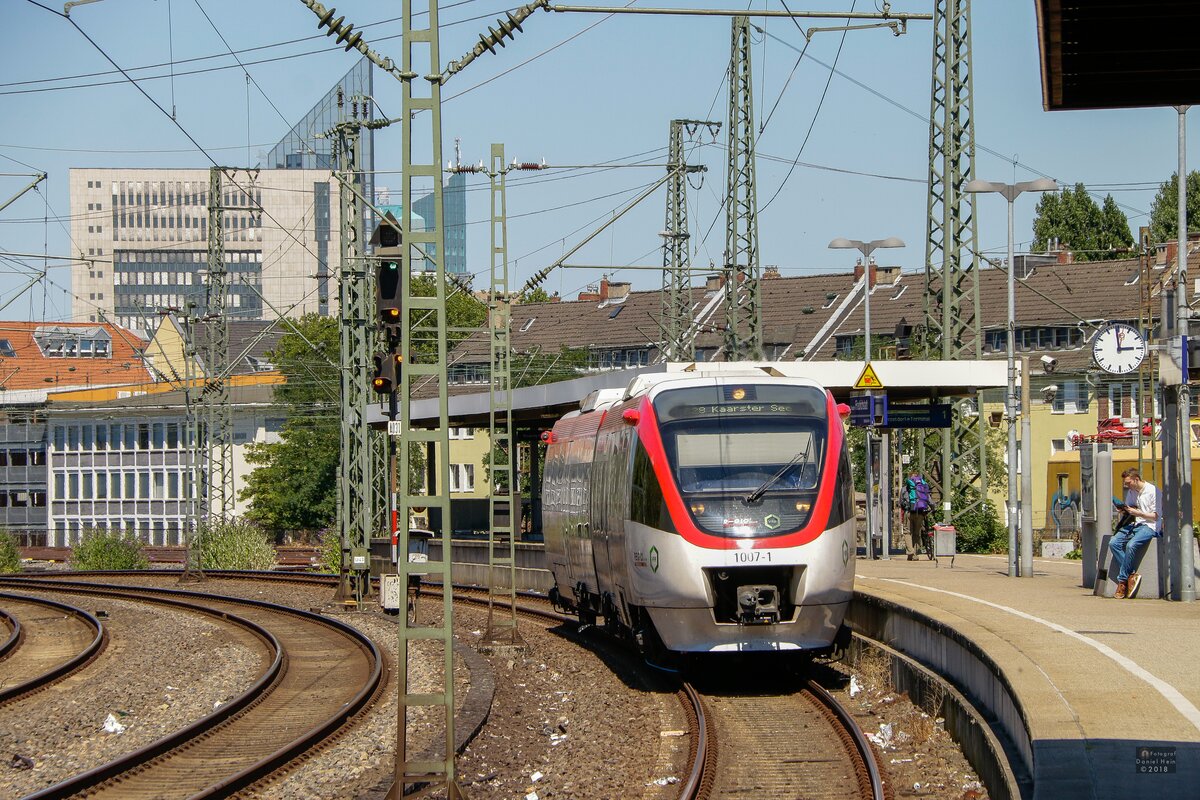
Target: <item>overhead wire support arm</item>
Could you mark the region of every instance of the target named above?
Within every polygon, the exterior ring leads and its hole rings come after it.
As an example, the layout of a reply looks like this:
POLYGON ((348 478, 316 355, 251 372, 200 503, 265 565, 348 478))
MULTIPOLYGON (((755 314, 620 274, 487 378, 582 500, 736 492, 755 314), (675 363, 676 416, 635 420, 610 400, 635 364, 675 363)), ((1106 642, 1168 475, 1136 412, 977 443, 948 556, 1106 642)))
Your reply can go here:
POLYGON ((439 78, 439 82, 444 85, 451 77, 461 71, 486 51, 495 54, 497 46, 505 47, 505 39, 514 38, 513 31, 523 32, 521 24, 538 9, 550 10, 549 0, 535 0, 518 8, 515 13, 508 12, 505 19, 496 20, 500 30, 489 27, 489 34, 481 34, 479 42, 466 54, 461 59, 450 62, 439 78))
POLYGON ((536 288, 547 278, 552 270, 562 265, 573 255, 589 242, 664 184, 675 174, 675 170, 669 170, 666 175, 658 180, 632 201, 623 209, 605 222, 574 247, 554 262, 536 273, 525 283, 521 290, 522 295, 536 288))
POLYGON ((811 11, 781 11, 777 10, 660 8, 628 6, 616 7, 551 5, 548 10, 556 12, 695 16, 744 17, 764 17, 869 20, 892 20, 902 23, 906 23, 911 20, 933 20, 933 14, 897 12, 892 13, 886 4, 883 12, 811 11))
POLYGON ((336 34, 336 44, 345 44, 345 51, 355 49, 379 67, 403 82, 419 77, 415 72, 406 72, 397 67, 391 59, 376 52, 363 40, 361 31, 354 33, 352 24, 344 24, 345 16, 333 20, 336 8, 326 9, 322 3, 311 0, 302 0, 318 17, 318 28, 328 28, 327 37, 336 34))
POLYGON ((2 211, 26 193, 34 189, 44 180, 48 177, 47 173, 41 172, 29 176, 35 178, 31 182, 17 192, 0 206, 0 211, 2 211))

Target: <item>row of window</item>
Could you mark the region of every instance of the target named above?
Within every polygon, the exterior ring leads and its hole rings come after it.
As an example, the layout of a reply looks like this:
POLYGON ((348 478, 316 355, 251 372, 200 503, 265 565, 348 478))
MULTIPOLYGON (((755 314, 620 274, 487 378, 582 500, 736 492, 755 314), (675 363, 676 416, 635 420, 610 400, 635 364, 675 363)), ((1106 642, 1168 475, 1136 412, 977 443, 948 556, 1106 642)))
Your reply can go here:
POLYGON ((0 451, 0 467, 41 466, 46 465, 46 452, 41 449, 9 449, 0 451))
POLYGON ((54 471, 54 500, 176 500, 191 497, 192 475, 186 468, 167 471, 152 471, 148 470, 126 471, 84 470, 54 471))
POLYGON ((42 490, 0 490, 0 508, 12 507, 16 508, 25 507, 46 507, 46 492, 42 490))
MULTIPOLYGON (((1042 350, 1075 349, 1085 346, 1086 338, 1084 331, 1076 326, 1041 326, 1016 328, 1014 332, 1014 342, 1016 349, 1023 351, 1042 350)), ((1007 350, 1007 330, 989 330, 985 331, 984 350, 988 352, 1002 352, 1007 350)))
MULTIPOLYGON (((177 264, 192 265, 208 264, 208 254, 206 250, 168 251, 118 250, 113 253, 114 264, 149 264, 161 269, 175 269, 169 265, 177 264)), ((262 252, 255 250, 226 250, 224 256, 227 264, 258 263, 262 262, 262 252)), ((195 267, 186 267, 190 270, 195 267)))
POLYGON ((102 328, 93 328, 85 329, 57 327, 35 329, 33 337, 43 356, 47 358, 111 358, 111 336, 102 328))
POLYGON ((53 444, 55 451, 118 451, 173 450, 190 447, 192 439, 185 425, 175 422, 162 422, 117 424, 54 425, 53 444))
POLYGON ((151 545, 177 545, 182 543, 183 518, 164 519, 160 517, 153 519, 133 517, 93 517, 55 520, 52 538, 52 546, 68 546, 77 544, 83 531, 87 529, 104 529, 114 532, 121 532, 131 537, 136 537, 151 545))

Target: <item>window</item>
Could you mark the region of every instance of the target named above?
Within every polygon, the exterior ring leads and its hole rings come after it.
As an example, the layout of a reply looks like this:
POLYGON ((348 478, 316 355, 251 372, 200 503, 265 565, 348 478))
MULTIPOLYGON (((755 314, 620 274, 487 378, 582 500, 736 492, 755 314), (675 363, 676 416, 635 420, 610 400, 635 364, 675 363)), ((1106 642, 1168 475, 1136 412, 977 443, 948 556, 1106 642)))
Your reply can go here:
POLYGON ((136 474, 131 472, 124 474, 124 499, 136 499, 135 486, 136 474))
POLYGON ((89 472, 84 472, 82 475, 82 495, 83 499, 91 499, 94 497, 93 486, 93 473, 89 472))
POLYGON ((0 339, 0 357, 15 357, 15 351, 11 344, 10 340, 6 339, 0 339))
POLYGON ((467 427, 451 427, 449 430, 449 439, 469 440, 474 438, 474 429, 467 427))
POLYGON ((107 449, 107 441, 108 425, 102 424, 95 427, 95 449, 98 451, 102 451, 107 449))
POLYGON ((74 500, 79 498, 79 473, 70 473, 68 477, 68 498, 74 500))
POLYGON ((27 466, 28 462, 27 451, 21 450, 8 452, 8 461, 10 466, 27 466))
POLYGON ((167 423, 166 428, 166 445, 168 449, 178 449, 179 445, 179 427, 177 423, 167 423))
POLYGON ((179 499, 179 473, 175 472, 172 472, 167 474, 168 482, 167 497, 170 499, 179 499))
POLYGON ((150 499, 150 474, 147 472, 138 472, 138 487, 139 491, 138 496, 139 499, 150 499))
POLYGON ((80 445, 80 430, 78 426, 73 425, 68 427, 67 431, 68 449, 73 450, 78 450, 80 445))
POLYGON ((1089 402, 1086 385, 1078 381, 1063 381, 1060 385, 1060 389, 1052 404, 1052 413, 1069 413, 1074 414, 1088 412, 1089 402))
POLYGON ((54 491, 56 499, 62 499, 65 497, 66 481, 66 477, 64 473, 56 473, 54 477, 54 491))
POLYGON ((107 499, 108 479, 104 473, 100 473, 96 475, 95 486, 95 499, 107 499))
POLYGON ((54 447, 56 451, 63 451, 66 446, 66 431, 65 427, 61 425, 56 425, 54 431, 54 447))
POLYGON ((86 424, 82 426, 82 449, 85 450, 90 451, 94 449, 94 427, 90 424, 86 424))
POLYGON ((153 499, 163 499, 165 495, 165 475, 161 472, 155 472, 153 475, 153 499))
POLYGON ((121 488, 121 474, 114 472, 109 474, 110 492, 110 496, 115 499, 119 499, 122 497, 121 488))
POLYGON ((164 423, 158 422, 153 423, 153 449, 163 449, 165 445, 165 428, 164 423))
POLYGON ((138 449, 145 450, 150 449, 150 425, 147 423, 139 423, 137 426, 137 441, 138 449))
POLYGON ((450 492, 465 493, 474 491, 474 464, 450 464, 450 492))

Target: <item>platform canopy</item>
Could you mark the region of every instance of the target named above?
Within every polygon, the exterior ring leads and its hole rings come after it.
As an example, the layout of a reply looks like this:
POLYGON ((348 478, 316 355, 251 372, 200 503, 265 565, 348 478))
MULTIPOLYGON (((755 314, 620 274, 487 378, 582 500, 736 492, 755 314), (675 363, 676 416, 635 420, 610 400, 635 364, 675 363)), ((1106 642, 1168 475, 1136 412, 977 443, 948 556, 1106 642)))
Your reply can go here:
MULTIPOLYGON (((579 409, 580 401, 596 390, 626 388, 638 377, 670 373, 691 374, 708 374, 761 372, 764 376, 809 378, 828 388, 840 402, 856 393, 866 365, 861 361, 835 361, 671 363, 633 369, 597 373, 571 380, 513 390, 513 418, 517 424, 549 424, 570 411, 579 409)), ((1002 360, 925 361, 908 360, 876 360, 870 363, 880 386, 874 391, 886 393, 892 402, 913 402, 935 398, 948 399, 972 395, 978 390, 1001 388, 1007 386, 1006 363, 1002 360)), ((489 396, 486 390, 477 393, 452 395, 449 399, 450 424, 457 427, 487 427, 489 412, 489 396)), ((437 418, 437 398, 431 398, 412 402, 412 425, 425 426, 437 418)), ((379 427, 387 422, 377 406, 370 411, 369 423, 379 427)))
POLYGON ((1066 110, 1191 105, 1200 103, 1200 50, 1194 41, 1200 25, 1200 4, 1193 0, 1034 0, 1038 19, 1038 34, 1045 110, 1066 110))

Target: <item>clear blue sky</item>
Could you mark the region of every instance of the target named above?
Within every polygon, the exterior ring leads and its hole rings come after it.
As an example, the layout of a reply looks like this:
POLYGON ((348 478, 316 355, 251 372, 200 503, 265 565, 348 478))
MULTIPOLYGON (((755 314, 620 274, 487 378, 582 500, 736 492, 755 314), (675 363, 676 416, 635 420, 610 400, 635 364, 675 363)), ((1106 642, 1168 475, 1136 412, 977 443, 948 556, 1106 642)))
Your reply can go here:
MULTIPOLYGON (((444 161, 460 138, 464 161, 486 160, 491 142, 504 142, 510 157, 559 165, 648 162, 656 167, 533 173, 509 181, 509 245, 514 289, 662 174, 670 118, 726 119, 729 19, 536 13, 504 50, 484 55, 444 87, 444 161)), ((762 263, 789 275, 850 269, 854 252, 827 250, 829 239, 901 237, 909 245, 880 259, 918 270, 924 261, 931 55, 931 23, 914 22, 904 37, 878 30, 817 34, 790 78, 803 37, 790 20, 772 19, 753 50, 757 116, 760 122, 776 107, 757 144, 762 263), (830 73, 817 59, 870 88, 830 73)), ((316 18, 299 0, 105 0, 73 9, 71 18, 125 69, 176 61, 176 78, 144 81, 141 85, 222 163, 240 166, 259 160, 356 59, 317 35, 316 18), (239 55, 262 92, 251 86, 247 118, 247 80, 220 38, 236 51, 292 42, 239 55)), ((206 167, 209 161, 66 20, 22 0, 9 0, 0 40, 0 172, 46 171, 50 180, 0 213, 0 250, 69 255, 67 172, 70 167, 206 167)), ((1172 109, 1046 113, 1042 106, 1033 0, 975 0, 973 14, 977 176, 1006 182, 1046 175, 1114 195, 1135 228, 1144 221, 1157 187, 1177 167, 1176 112, 1172 109)), ((571 259, 576 264, 659 265, 665 194, 662 189, 571 259)), ((724 185, 724 150, 705 145, 691 156, 711 168, 699 189, 689 192, 695 264, 720 263, 725 221, 717 217, 724 185)), ((442 7, 441 62, 461 57, 503 10, 504 3, 471 0, 442 7)), ((337 11, 362 28, 379 51, 400 60, 400 2, 345 0, 337 11)), ((28 291, 0 314, 7 319, 67 319, 67 269, 51 269, 49 289, 28 291)), ((470 269, 487 270, 489 205, 484 180, 472 177, 468 203, 470 269)), ((1005 246, 1005 203, 995 195, 979 199, 980 236, 983 249, 1002 254, 1005 246)), ((399 189, 399 129, 377 133, 377 184, 399 189)), ((553 274, 544 286, 569 298, 600 272, 569 270, 553 274)), ((0 304, 28 280, 27 272, 6 258, 0 261, 0 304)), ((400 113, 400 84, 376 72, 377 101, 387 115, 400 113)), ((1036 197, 1023 196, 1016 205, 1017 244, 1029 241, 1036 197)), ((657 288, 658 273, 628 270, 615 274, 640 289, 657 288)), ((1200 166, 1200 122, 1193 116, 1188 137, 1193 164, 1200 166)), ((892 11, 930 12, 932 2, 893 0, 892 11)), ((830 0, 792 9, 847 10, 852 0, 830 0)), ((0 202, 28 180, 0 176, 0 202)), ((137 77, 169 73, 166 66, 133 72, 137 77)), ((855 10, 874 10, 874 0, 857 0, 855 10)))

